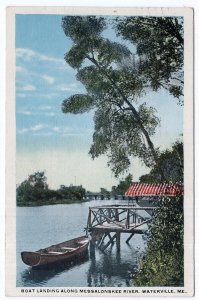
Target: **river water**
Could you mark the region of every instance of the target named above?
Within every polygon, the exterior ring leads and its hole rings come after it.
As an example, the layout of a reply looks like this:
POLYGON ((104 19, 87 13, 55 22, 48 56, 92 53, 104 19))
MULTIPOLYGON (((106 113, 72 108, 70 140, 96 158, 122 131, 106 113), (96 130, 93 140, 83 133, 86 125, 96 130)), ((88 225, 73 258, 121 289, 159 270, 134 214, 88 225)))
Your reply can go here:
POLYGON ((130 240, 129 245, 124 242, 128 238, 129 234, 121 234, 121 250, 118 254, 115 244, 112 248, 107 248, 105 254, 97 249, 94 255, 89 255, 82 261, 71 263, 61 267, 46 268, 37 270, 29 267, 23 263, 20 256, 20 252, 26 250, 33 251, 80 236, 85 234, 84 228, 86 227, 89 206, 94 206, 108 204, 117 204, 122 203, 115 200, 92 200, 81 204, 53 205, 34 207, 17 207, 17 230, 16 234, 17 244, 16 246, 17 250, 16 256, 17 266, 17 276, 16 287, 23 287, 27 286, 32 287, 90 287, 125 287, 133 284, 130 276, 131 272, 136 269, 139 259, 145 247, 145 243, 142 235, 136 235, 130 240))

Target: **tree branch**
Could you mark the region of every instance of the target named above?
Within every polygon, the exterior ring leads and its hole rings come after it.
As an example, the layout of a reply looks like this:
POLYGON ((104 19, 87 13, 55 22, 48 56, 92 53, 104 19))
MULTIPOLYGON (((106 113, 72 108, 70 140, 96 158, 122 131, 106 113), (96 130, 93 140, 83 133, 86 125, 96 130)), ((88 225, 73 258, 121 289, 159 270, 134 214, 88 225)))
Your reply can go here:
POLYGON ((154 160, 160 171, 162 180, 166 179, 165 178, 163 172, 163 171, 160 166, 158 161, 158 157, 153 144, 147 131, 142 123, 142 122, 138 113, 134 107, 124 94, 122 90, 121 90, 110 76, 100 65, 96 60, 87 55, 86 54, 87 59, 91 61, 100 71, 102 74, 106 76, 114 87, 122 97, 122 98, 127 105, 128 105, 132 112, 134 117, 140 128, 146 139, 147 143, 152 155, 154 160))

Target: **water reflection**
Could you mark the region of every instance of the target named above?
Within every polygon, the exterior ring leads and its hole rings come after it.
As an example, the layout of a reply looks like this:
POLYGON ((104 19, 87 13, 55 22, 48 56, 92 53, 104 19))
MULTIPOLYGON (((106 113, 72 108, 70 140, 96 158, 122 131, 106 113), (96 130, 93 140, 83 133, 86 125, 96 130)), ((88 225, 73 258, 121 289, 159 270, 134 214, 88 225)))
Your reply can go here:
MULTIPOLYGON (((90 256, 90 265, 88 271, 87 283, 89 287, 103 287, 124 286, 128 286, 132 285, 131 279, 132 273, 136 270, 137 266, 137 256, 131 256, 129 260, 128 257, 125 259, 121 257, 121 252, 111 248, 108 253, 104 253, 100 255, 100 259, 94 252, 90 256), (126 280, 121 282, 121 278, 126 280)), ((135 254, 135 250, 132 248, 133 253, 135 254)), ((98 251, 100 250, 95 250, 98 251)))
POLYGON ((74 267, 76 266, 80 266, 89 260, 89 255, 87 252, 84 256, 73 261, 69 262, 62 262, 54 264, 50 264, 50 265, 37 268, 32 268, 30 267, 23 272, 21 276, 21 279, 23 283, 23 286, 42 286, 52 278, 70 270, 74 267))

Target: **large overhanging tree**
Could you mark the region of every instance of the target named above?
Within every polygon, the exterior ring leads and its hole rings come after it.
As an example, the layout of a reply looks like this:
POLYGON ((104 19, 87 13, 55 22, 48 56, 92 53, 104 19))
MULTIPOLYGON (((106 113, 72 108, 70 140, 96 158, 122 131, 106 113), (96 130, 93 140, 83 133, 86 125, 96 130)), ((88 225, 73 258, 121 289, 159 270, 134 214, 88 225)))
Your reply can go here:
POLYGON ((150 137, 154 133, 158 120, 154 115, 154 110, 143 104, 136 109, 133 103, 136 103, 138 98, 142 93, 144 82, 137 77, 135 73, 121 66, 121 62, 131 57, 130 51, 124 46, 106 39, 101 36, 102 31, 106 28, 106 24, 103 18, 89 17, 64 17, 62 24, 65 34, 72 39, 73 45, 69 52, 65 54, 65 59, 72 67, 77 69, 77 79, 83 83, 86 88, 87 94, 76 94, 64 101, 62 108, 64 113, 80 113, 88 111, 95 108, 95 130, 91 147, 90 152, 93 158, 105 153, 109 156, 109 163, 116 176, 128 168, 131 155, 138 156, 144 161, 146 165, 150 165, 158 160, 156 151, 150 137))
MULTIPOLYGON (((155 109, 146 105, 140 101, 141 96, 150 88, 156 89, 154 82, 149 76, 144 68, 142 74, 143 60, 136 61, 134 56, 126 46, 103 37, 103 32, 106 28, 106 23, 104 18, 91 16, 84 17, 78 16, 65 16, 62 21, 62 26, 66 36, 72 40, 73 44, 71 48, 65 55, 66 62, 72 67, 77 70, 77 79, 86 87, 86 94, 76 94, 63 101, 62 107, 63 113, 73 113, 75 114, 87 112, 94 108, 95 112, 94 118, 95 128, 93 136, 93 142, 90 149, 90 153, 93 158, 106 153, 109 159, 109 165, 116 176, 128 169, 130 162, 132 156, 138 157, 149 167, 156 165, 161 175, 161 179, 164 180, 164 175, 159 162, 158 155, 158 149, 155 148, 151 139, 160 120, 155 115, 155 109)), ((120 20, 118 30, 126 37, 122 29, 126 25, 120 20)))

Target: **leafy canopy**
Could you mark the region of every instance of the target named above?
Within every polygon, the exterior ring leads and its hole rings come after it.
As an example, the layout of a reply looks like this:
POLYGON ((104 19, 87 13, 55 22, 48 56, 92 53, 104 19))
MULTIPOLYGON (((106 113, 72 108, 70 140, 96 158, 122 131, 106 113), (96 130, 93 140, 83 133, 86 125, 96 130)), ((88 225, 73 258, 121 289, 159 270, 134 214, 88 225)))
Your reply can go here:
POLYGON ((154 165, 157 160, 157 152, 151 140, 151 136, 155 133, 155 129, 159 122, 158 118, 155 115, 155 109, 146 105, 146 103, 139 104, 138 101, 143 92, 146 81, 144 77, 139 77, 138 72, 136 68, 127 68, 124 62, 133 60, 130 50, 124 45, 109 40, 103 37, 102 33, 106 26, 105 18, 92 16, 84 17, 67 16, 63 18, 62 26, 66 36, 71 38, 73 42, 71 49, 65 54, 65 61, 72 67, 77 70, 77 79, 85 86, 87 94, 77 94, 70 97, 63 101, 61 110, 65 113, 82 113, 95 109, 94 121, 95 123, 95 131, 93 137, 93 142, 90 149, 90 153, 93 158, 106 153, 109 158, 109 165, 116 176, 128 169, 131 160, 131 156, 137 156, 148 166, 154 165))
POLYGON ((136 48, 137 61, 136 65, 139 76, 144 76, 148 83, 149 87, 156 91, 162 87, 168 90, 170 94, 177 98, 182 105, 183 101, 183 88, 184 80, 183 67, 184 59, 183 18, 181 17, 133 17, 117 18, 115 25, 117 31, 119 35, 133 43, 136 48))
MULTIPOLYGON (((167 182, 177 182, 182 181, 183 183, 184 171, 184 166, 183 147, 183 143, 179 141, 176 141, 173 145, 171 150, 167 149, 167 150, 161 152, 159 156, 159 164, 160 164, 163 171, 164 171, 164 175, 167 182)), ((150 172, 149 174, 143 175, 139 178, 141 183, 142 182, 147 182, 145 183, 152 182, 156 183, 160 182, 160 176, 158 168, 155 166, 150 172)))
POLYGON ((133 179, 132 175, 130 174, 128 174, 125 178, 124 180, 120 180, 118 185, 116 186, 112 186, 112 192, 111 190, 112 195, 124 195, 127 190, 132 183, 133 179))
POLYGON ((19 204, 27 202, 37 202, 42 201, 46 199, 47 192, 48 190, 48 186, 46 181, 47 179, 44 172, 43 171, 41 172, 36 172, 33 174, 29 175, 27 179, 20 184, 17 188, 17 203, 19 204))
POLYGON ((42 172, 36 172, 33 174, 29 175, 27 179, 22 182, 17 188, 16 192, 17 196, 17 205, 22 206, 32 206, 52 204, 66 203, 79 202, 85 198, 85 194, 86 190, 81 186, 69 186, 61 185, 59 189, 55 190, 48 188, 47 179, 45 175, 45 172, 41 171, 42 172))

